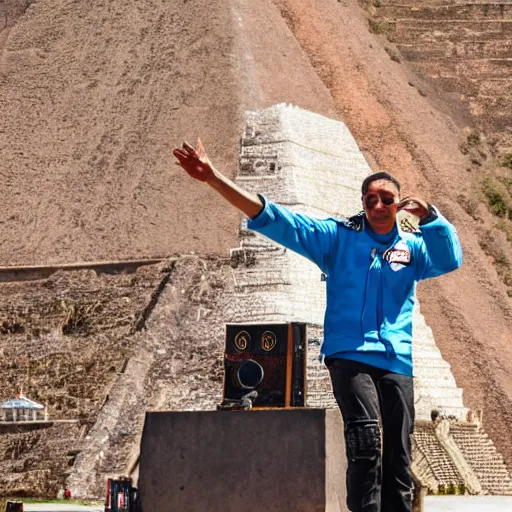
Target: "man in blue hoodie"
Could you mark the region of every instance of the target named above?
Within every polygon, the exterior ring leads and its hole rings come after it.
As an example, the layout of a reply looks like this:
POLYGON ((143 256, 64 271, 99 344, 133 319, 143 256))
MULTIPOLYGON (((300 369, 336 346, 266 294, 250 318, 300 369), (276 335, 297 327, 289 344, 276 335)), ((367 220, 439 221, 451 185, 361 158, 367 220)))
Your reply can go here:
POLYGON ((456 230, 435 207, 416 197, 400 200, 400 184, 394 177, 384 172, 369 175, 362 184, 362 200, 364 211, 346 220, 313 218, 295 213, 258 195, 243 190, 214 168, 199 143, 196 149, 185 142, 182 148, 173 150, 180 166, 194 178, 205 182, 216 190, 229 202, 249 217, 248 227, 262 234, 311 260, 327 275, 327 299, 322 350, 331 378, 334 394, 343 416, 347 459, 347 506, 353 512, 410 512, 412 507, 411 446, 410 436, 414 426, 414 413, 412 359, 412 314, 415 298, 416 282, 450 272, 462 264, 462 253, 456 230), (417 227, 406 222, 402 230, 397 228, 396 215, 404 207, 421 220, 417 227))

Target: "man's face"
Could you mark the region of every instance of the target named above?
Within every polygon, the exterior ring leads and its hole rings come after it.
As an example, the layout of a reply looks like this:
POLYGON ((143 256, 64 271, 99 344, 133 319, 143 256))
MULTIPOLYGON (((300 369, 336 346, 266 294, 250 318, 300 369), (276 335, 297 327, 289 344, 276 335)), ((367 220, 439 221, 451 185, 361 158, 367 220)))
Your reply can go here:
POLYGON ((367 218, 373 230, 379 234, 384 234, 388 233, 393 229, 396 218, 397 208, 399 201, 399 193, 398 189, 394 183, 385 179, 379 179, 370 183, 366 194, 362 197, 364 210, 367 218))

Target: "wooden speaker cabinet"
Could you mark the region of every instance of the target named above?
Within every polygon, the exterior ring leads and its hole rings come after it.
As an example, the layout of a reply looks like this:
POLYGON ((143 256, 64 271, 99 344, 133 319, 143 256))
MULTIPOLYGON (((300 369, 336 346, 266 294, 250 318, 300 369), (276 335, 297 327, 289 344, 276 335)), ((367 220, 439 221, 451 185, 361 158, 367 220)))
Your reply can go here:
POLYGON ((223 401, 219 408, 232 404, 251 394, 253 408, 279 408, 304 407, 306 400, 306 365, 307 343, 307 324, 293 322, 291 323, 278 323, 252 324, 234 323, 226 324, 226 343, 224 359, 224 367, 225 371, 223 401))

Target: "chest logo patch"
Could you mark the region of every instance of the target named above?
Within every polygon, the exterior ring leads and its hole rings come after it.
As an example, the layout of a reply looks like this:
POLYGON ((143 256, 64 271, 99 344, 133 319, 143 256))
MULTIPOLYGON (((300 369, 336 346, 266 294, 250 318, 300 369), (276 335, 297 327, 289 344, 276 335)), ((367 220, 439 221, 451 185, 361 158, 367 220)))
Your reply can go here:
POLYGON ((406 242, 401 240, 395 244, 395 245, 384 252, 383 257, 390 265, 393 270, 395 271, 399 270, 405 266, 410 264, 411 260, 411 254, 408 246, 406 242))

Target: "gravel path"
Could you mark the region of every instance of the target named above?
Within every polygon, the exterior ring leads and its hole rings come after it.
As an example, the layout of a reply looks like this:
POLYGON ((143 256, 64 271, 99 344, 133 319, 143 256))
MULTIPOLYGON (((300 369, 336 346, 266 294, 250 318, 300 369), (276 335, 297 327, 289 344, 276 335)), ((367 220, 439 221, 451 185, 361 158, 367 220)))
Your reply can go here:
POLYGON ((512 510, 512 497, 508 496, 477 496, 479 497, 467 496, 462 497, 456 496, 430 496, 425 499, 425 512, 507 512, 512 510))
POLYGON ((83 506, 64 503, 63 504, 47 503, 42 503, 40 504, 34 503, 30 504, 24 504, 24 512, 77 512, 81 511, 96 512, 104 512, 104 506, 100 505, 88 506, 83 506))

